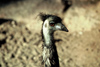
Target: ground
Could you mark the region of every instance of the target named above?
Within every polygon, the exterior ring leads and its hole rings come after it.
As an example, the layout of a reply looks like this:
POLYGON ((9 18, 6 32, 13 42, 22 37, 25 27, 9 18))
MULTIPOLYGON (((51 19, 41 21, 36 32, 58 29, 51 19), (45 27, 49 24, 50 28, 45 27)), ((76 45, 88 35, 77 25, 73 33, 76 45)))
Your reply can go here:
POLYGON ((21 1, 19 0, 19 1, 7 3, 5 6, 5 4, 0 6, 0 67, 43 67, 43 64, 41 64, 42 60, 42 45, 41 30, 42 22, 39 18, 39 13, 41 12, 49 14, 52 14, 60 16, 63 20, 63 22, 66 26, 68 28, 69 32, 57 31, 54 34, 55 40, 61 40, 57 42, 56 43, 57 49, 59 57, 60 65, 60 67, 100 67, 100 43, 100 2, 99 0, 91 1, 87 0, 83 1, 76 1, 78 0, 73 1, 73 5, 70 6, 69 9, 64 12, 63 13, 64 6, 61 1, 62 0, 50 0, 52 1, 46 0, 26 0, 21 1))

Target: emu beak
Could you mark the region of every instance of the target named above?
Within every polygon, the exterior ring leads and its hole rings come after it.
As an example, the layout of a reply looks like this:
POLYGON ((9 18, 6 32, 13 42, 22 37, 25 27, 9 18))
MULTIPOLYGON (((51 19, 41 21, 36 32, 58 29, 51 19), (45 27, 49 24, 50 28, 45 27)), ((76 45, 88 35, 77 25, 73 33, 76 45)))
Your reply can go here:
POLYGON ((63 31, 69 32, 67 28, 63 25, 61 27, 62 32, 63 31))

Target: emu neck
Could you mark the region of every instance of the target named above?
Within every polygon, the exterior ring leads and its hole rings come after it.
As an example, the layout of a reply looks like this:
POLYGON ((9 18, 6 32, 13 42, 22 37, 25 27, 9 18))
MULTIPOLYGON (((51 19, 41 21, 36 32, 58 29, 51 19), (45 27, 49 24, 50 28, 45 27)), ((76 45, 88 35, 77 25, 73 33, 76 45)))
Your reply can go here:
POLYGON ((51 31, 47 29, 49 28, 44 28, 43 30, 43 34, 44 42, 46 46, 50 46, 54 44, 54 41, 53 32, 49 32, 51 31))

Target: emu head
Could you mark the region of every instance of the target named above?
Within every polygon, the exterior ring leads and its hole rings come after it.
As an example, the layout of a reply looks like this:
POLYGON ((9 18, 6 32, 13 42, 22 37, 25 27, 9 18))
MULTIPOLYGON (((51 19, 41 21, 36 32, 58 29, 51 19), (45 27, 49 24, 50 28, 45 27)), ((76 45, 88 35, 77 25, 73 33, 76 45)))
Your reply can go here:
POLYGON ((49 30, 50 33, 52 33, 57 30, 60 30, 68 32, 68 30, 62 22, 62 19, 59 17, 54 15, 44 14, 40 14, 40 17, 43 22, 43 29, 45 29, 49 30))

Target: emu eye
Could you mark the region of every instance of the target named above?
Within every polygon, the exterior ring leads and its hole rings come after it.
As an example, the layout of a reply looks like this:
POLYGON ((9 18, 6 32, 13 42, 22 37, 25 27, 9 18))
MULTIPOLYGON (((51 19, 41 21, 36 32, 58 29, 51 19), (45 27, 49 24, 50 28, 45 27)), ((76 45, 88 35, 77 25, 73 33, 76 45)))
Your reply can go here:
POLYGON ((55 24, 54 23, 50 23, 50 26, 54 26, 55 24))
POLYGON ((54 21, 50 21, 49 25, 50 23, 50 26, 54 26, 55 25, 54 21))

